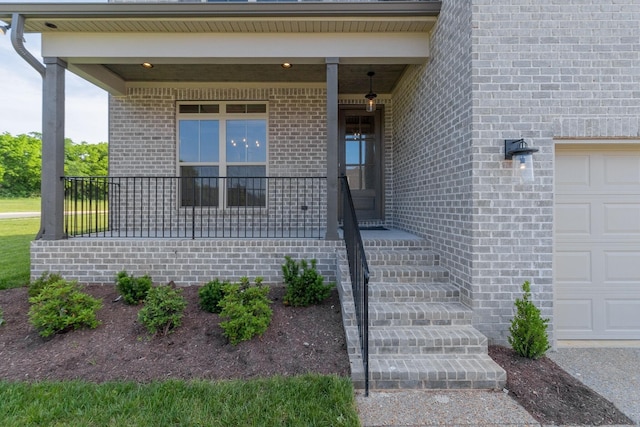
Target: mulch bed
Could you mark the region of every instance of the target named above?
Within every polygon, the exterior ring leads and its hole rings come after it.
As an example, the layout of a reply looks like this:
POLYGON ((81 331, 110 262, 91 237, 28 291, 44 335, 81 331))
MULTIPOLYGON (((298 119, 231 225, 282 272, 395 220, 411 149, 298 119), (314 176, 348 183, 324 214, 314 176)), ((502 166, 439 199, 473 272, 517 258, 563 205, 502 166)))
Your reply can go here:
POLYGON ((507 381, 506 388, 511 396, 520 404, 538 421, 543 424, 562 425, 634 425, 634 422, 621 412, 610 402, 583 384, 565 371, 549 358, 543 357, 537 360, 532 360, 518 356, 512 349, 500 346, 490 346, 489 354, 507 373, 507 381))
POLYGON ((335 288, 328 300, 319 305, 303 308, 285 307, 282 302, 284 288, 280 286, 271 289, 269 297, 272 301, 273 316, 271 324, 263 336, 232 346, 222 334, 219 316, 199 309, 198 287, 187 287, 182 291, 188 303, 181 326, 169 335, 151 337, 137 319, 137 314, 141 306, 130 306, 121 301, 112 302, 118 295, 114 286, 89 285, 83 291, 103 300, 103 307, 98 312, 98 318, 102 323, 96 330, 83 329, 57 335, 47 339, 41 338, 28 321, 27 313, 29 308, 26 287, 0 291, 0 306, 4 311, 5 324, 0 329, 0 380, 63 380, 78 379, 95 382, 126 380, 142 382, 167 379, 238 379, 310 373, 349 375, 350 369, 341 317, 339 298, 335 288))
MULTIPOLYGON (((198 309, 198 287, 182 288, 188 304, 182 325, 167 336, 150 336, 136 318, 140 306, 128 306, 121 301, 113 302, 118 296, 114 286, 90 285, 84 287, 85 292, 103 300, 104 306, 97 312, 101 325, 95 330, 84 329, 56 335, 48 339, 41 338, 29 323, 27 315, 29 308, 26 287, 0 291, 0 302, 6 323, 0 327, 0 379, 12 381, 69 380, 75 379, 97 382, 128 380, 139 382, 169 379, 201 379, 210 380, 247 379, 277 375, 294 375, 308 373, 332 374, 349 376, 350 370, 337 290, 333 291, 329 299, 320 305, 303 308, 286 307, 282 302, 283 286, 272 287, 269 297, 272 301, 273 316, 271 324, 263 336, 232 346, 222 334, 218 316, 198 309)), ((535 361, 517 356, 510 348, 490 345, 489 354, 508 374, 506 389, 535 419, 544 424, 575 425, 634 424, 631 420, 615 408, 613 404, 585 386, 545 356, 535 361)))

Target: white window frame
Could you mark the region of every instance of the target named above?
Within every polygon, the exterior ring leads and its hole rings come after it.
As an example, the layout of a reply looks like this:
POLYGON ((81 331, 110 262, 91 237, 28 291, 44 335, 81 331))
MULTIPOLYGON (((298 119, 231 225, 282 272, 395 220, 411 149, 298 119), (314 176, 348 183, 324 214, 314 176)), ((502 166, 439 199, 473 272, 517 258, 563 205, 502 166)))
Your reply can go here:
MULTIPOLYGON (((265 178, 269 177, 269 154, 270 150, 269 131, 269 106, 267 101, 177 101, 176 106, 176 176, 181 177, 181 166, 191 166, 198 167, 205 166, 218 167, 218 177, 225 177, 224 189, 220 186, 217 206, 206 206, 196 205, 196 208, 219 209, 232 209, 245 208, 245 206, 228 206, 227 193, 226 187, 228 178, 227 169, 231 166, 265 166, 265 178), (219 127, 219 162, 180 162, 180 120, 217 120, 219 127), (227 120, 264 120, 266 126, 265 143, 265 162, 227 162, 226 124, 227 120), (180 105, 219 105, 219 113, 180 113, 180 105), (265 111, 260 113, 227 113, 227 105, 265 105, 265 111)), ((191 209, 192 205, 182 206, 181 185, 178 185, 178 207, 182 209, 191 209)), ((251 206, 252 209, 268 208, 266 199, 265 204, 261 206, 251 206)))

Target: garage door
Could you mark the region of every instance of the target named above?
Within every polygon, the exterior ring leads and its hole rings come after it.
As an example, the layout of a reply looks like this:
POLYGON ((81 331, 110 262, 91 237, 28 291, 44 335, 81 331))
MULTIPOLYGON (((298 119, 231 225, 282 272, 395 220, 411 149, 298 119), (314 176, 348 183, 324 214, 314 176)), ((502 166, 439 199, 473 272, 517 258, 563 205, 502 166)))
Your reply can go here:
POLYGON ((573 145, 564 146, 558 145, 556 149, 555 192, 555 271, 556 331, 558 339, 640 339, 640 148, 629 145, 601 146, 573 145))

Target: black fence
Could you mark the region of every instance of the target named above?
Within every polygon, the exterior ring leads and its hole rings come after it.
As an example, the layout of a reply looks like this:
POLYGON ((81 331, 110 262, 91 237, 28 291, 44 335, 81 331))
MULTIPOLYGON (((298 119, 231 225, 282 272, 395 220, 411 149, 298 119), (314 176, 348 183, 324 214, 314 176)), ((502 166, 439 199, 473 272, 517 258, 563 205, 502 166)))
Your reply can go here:
POLYGON ((326 177, 65 177, 65 233, 70 237, 193 238, 323 238, 326 227, 326 177))
POLYGON ((368 396, 369 387, 368 346, 369 348, 368 317, 368 293, 369 271, 364 248, 347 178, 343 176, 341 179, 342 197, 343 229, 349 267, 359 335, 361 353, 363 361, 365 388, 365 395, 368 396))

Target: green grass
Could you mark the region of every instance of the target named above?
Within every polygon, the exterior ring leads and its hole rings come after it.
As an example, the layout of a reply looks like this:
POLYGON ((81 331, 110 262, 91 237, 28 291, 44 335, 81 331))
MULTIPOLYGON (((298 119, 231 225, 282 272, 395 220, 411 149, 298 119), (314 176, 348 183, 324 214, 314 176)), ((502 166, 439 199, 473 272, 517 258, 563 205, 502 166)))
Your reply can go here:
POLYGON ((40 212, 41 208, 41 200, 38 196, 33 198, 0 198, 0 213, 19 212, 40 212))
POLYGON ((14 383, 0 381, 0 412, 4 426, 194 426, 359 426, 352 385, 349 379, 332 376, 307 375, 287 378, 279 377, 247 381, 208 382, 204 381, 167 381, 142 384, 123 382, 96 384, 76 381, 70 382, 14 383))
POLYGON ((29 251, 30 243, 35 237, 38 231, 40 223, 40 218, 27 218, 25 219, 0 219, 0 290, 22 286, 28 283, 30 274, 30 260, 29 251))

